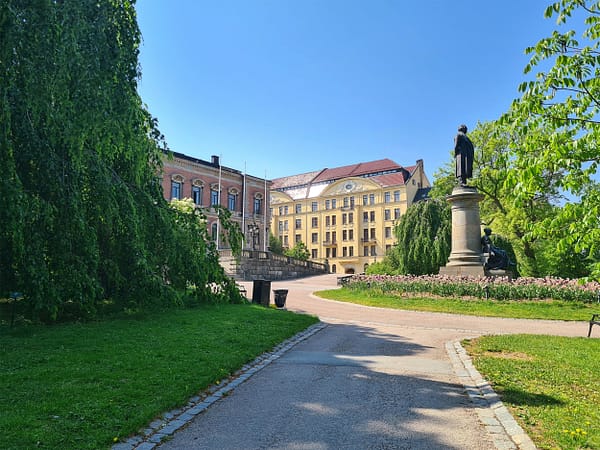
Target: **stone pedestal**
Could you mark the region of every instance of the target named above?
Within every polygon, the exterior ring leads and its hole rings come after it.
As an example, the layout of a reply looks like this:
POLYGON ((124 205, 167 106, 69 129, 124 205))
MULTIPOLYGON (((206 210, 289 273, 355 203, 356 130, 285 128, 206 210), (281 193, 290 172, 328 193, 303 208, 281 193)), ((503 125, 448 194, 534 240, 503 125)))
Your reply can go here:
POLYGON ((478 204, 484 197, 475 187, 455 187, 451 195, 446 198, 451 205, 452 217, 452 248, 447 265, 440 268, 440 274, 449 275, 485 276, 483 265, 483 256, 481 250, 481 232, 479 208, 478 204))

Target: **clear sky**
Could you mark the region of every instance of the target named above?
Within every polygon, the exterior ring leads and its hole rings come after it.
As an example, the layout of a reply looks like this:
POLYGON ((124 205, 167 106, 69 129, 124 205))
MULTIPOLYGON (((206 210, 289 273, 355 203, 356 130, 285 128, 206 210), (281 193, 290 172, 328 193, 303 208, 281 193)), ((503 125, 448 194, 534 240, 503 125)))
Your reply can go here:
POLYGON ((143 40, 140 55, 142 75, 139 91, 151 114, 156 117, 171 150, 210 161, 210 155, 221 155, 222 164, 261 177, 274 178, 388 157, 405 167, 422 158, 431 182, 436 169, 451 160, 451 151, 458 124, 465 123, 471 130, 478 122, 497 119, 518 95, 517 87, 524 79, 523 68, 528 60, 523 51, 556 28, 554 19, 544 19, 543 13, 548 2, 540 0, 211 0, 139 0, 136 7, 143 40))

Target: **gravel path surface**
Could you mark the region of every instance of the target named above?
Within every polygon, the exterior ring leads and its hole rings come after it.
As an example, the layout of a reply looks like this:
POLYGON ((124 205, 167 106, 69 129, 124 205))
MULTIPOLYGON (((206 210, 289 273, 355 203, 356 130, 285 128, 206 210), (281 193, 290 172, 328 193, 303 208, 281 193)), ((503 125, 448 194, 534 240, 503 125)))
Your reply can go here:
MULTIPOLYGON (((319 316, 321 323, 245 368, 234 382, 217 388, 211 399, 191 403, 189 408, 171 414, 172 418, 150 430, 145 438, 138 438, 114 448, 154 448, 161 440, 160 449, 493 449, 535 448, 490 388, 473 367, 459 343, 461 339, 485 334, 516 333, 550 334, 566 336, 586 336, 587 323, 488 318, 382 309, 320 299, 311 292, 336 287, 335 274, 297 280, 273 282, 272 289, 289 289, 286 309, 319 316)), ((244 283, 251 294, 253 285, 244 283)))

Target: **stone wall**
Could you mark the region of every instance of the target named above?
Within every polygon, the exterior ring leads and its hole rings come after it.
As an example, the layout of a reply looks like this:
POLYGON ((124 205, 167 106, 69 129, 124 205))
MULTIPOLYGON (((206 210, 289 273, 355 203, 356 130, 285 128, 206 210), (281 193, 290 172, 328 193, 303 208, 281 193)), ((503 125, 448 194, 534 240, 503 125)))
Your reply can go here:
POLYGON ((324 274, 328 273, 328 269, 326 265, 309 261, 304 261, 284 256, 278 255, 268 252, 244 250, 239 260, 234 264, 232 260, 222 256, 222 264, 229 275, 237 279, 249 281, 256 280, 268 280, 273 281, 300 278, 304 277, 324 274))

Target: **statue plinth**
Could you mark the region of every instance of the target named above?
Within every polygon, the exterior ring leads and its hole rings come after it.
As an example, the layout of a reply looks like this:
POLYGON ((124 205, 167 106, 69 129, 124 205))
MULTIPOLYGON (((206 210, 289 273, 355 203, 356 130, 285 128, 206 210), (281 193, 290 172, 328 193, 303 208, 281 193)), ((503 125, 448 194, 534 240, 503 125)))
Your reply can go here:
POLYGON ((451 206, 452 218, 452 235, 451 252, 447 265, 440 268, 440 274, 449 275, 485 276, 483 256, 481 249, 481 230, 480 225, 479 202, 485 197, 473 187, 460 186, 454 188, 452 194, 446 197, 451 206))

